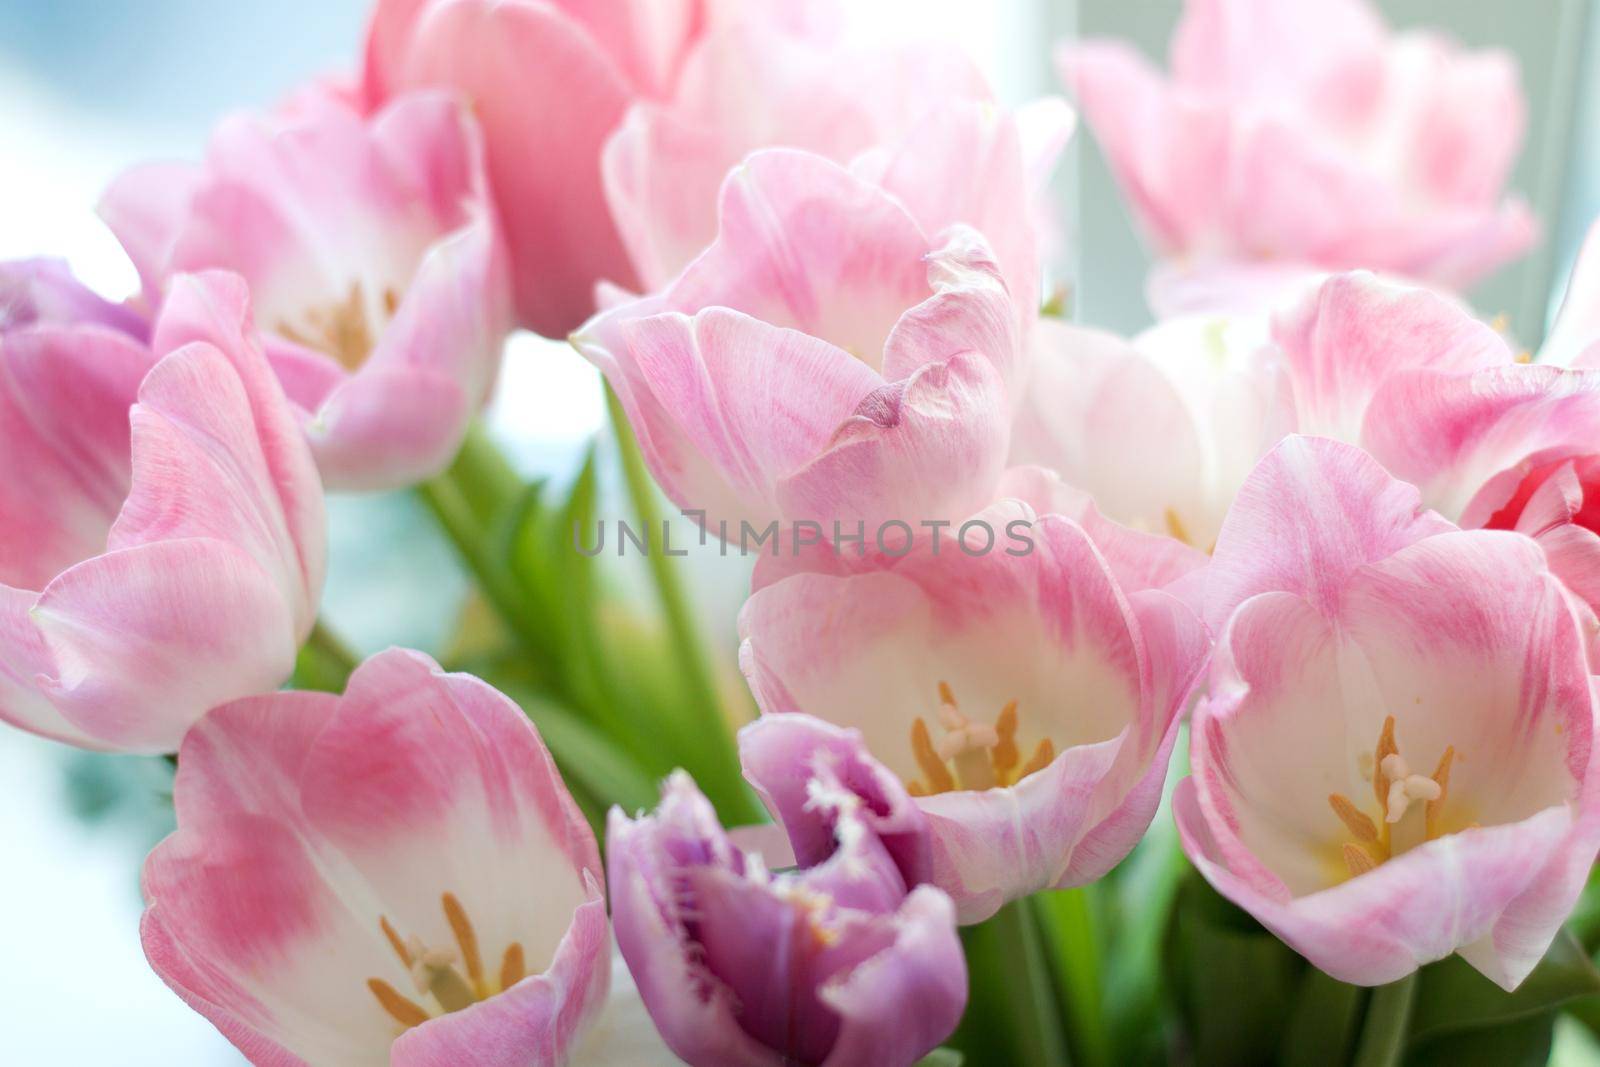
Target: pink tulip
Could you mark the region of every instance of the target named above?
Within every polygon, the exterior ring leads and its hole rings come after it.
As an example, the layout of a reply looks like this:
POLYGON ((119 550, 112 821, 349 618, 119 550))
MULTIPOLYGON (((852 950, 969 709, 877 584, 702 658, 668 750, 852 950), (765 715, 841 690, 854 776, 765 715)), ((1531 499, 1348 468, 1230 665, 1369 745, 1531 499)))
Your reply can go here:
POLYGON ((617 939, 650 1014, 673 1052, 694 1067, 908 1067, 946 1038, 959 1020, 966 1002, 966 972, 950 899, 932 886, 908 887, 853 793, 817 784, 808 821, 830 838, 799 870, 772 873, 763 857, 737 847, 686 774, 668 780, 657 812, 634 820, 613 809, 608 830, 608 863, 617 939))
POLYGON ((1017 121, 994 108, 986 81, 962 50, 930 42, 868 43, 837 34, 799 35, 768 20, 742 19, 719 26, 692 53, 671 99, 637 101, 605 146, 602 163, 607 200, 643 287, 651 291, 666 286, 717 234, 717 193, 727 173, 753 150, 779 146, 805 150, 883 177, 931 234, 956 221, 972 225, 992 238, 1018 294, 1037 292, 1037 281, 1025 288, 1023 263, 1012 264, 1002 243, 1015 240, 1017 261, 1037 259, 1028 184, 1041 175, 1023 173, 1032 164, 1047 173, 1071 120, 1060 101, 1032 111, 1042 117, 1036 137, 1025 144, 1017 121), (1015 224, 1014 235, 988 213, 1015 224))
POLYGON ((189 725, 218 703, 279 686, 292 669, 297 648, 312 627, 324 571, 325 537, 322 492, 308 449, 250 327, 247 290, 235 276, 206 274, 174 276, 150 347, 98 321, 43 323, 6 332, 0 347, 0 438, 7 461, 0 487, 0 717, 24 729, 84 747, 143 752, 172 751, 189 725))
POLYGON ((1179 784, 1174 803, 1185 851, 1214 886, 1332 977, 1360 984, 1387 983, 1453 951, 1507 990, 1515 988, 1539 961, 1579 895, 1600 841, 1600 751, 1593 746, 1597 692, 1584 655, 1589 614, 1576 609, 1532 540, 1510 532, 1462 531, 1422 508, 1416 488, 1394 480, 1357 448, 1323 439, 1291 437, 1269 454, 1242 489, 1223 529, 1207 579, 1206 612, 1221 629, 1206 696, 1194 712, 1191 728, 1192 777, 1179 784))
POLYGON ((520 1066, 562 1064, 606 997, 610 943, 597 846, 535 730, 514 703, 474 677, 445 673, 421 653, 391 649, 357 668, 344 696, 292 691, 247 699, 216 709, 184 740, 173 794, 179 829, 152 852, 143 874, 147 906, 141 930, 146 954, 160 977, 258 1065, 520 1066))
POLYGON ((46 258, 0 262, 0 333, 35 325, 97 324, 123 333, 141 342, 148 340, 148 322, 135 310, 106 300, 78 281, 64 261, 46 258))
POLYGON ((720 237, 663 293, 612 308, 589 322, 572 340, 601 369, 619 395, 655 478, 679 507, 698 510, 707 528, 774 521, 864 522, 869 539, 877 525, 892 518, 912 522, 963 517, 988 503, 1003 466, 1009 420, 1007 382, 1021 375, 1018 333, 1021 317, 987 243, 961 225, 933 240, 896 198, 819 156, 782 149, 756 153, 730 175, 722 191, 720 237))
POLYGON ((378 108, 411 88, 434 86, 455 89, 468 97, 485 132, 489 175, 510 247, 516 310, 520 324, 549 336, 564 336, 594 310, 594 283, 605 280, 632 287, 635 279, 603 198, 600 173, 601 147, 635 98, 664 99, 676 83, 688 53, 703 33, 709 15, 707 0, 627 0, 603 4, 553 0, 379 0, 369 29, 363 90, 368 107, 378 108))
POLYGON ((1256 317, 1186 317, 1165 321, 1132 340, 1055 320, 1042 320, 1031 339, 1032 374, 1013 433, 1011 462, 1044 466, 1089 494, 1110 519, 1140 530, 1164 534, 1202 550, 1211 548, 1234 494, 1261 455, 1294 426, 1292 398, 1286 392, 1279 357, 1272 348, 1266 321, 1256 317))
POLYGON ((1465 527, 1515 527, 1538 538, 1550 551, 1553 568, 1599 606, 1592 574, 1600 563, 1600 541, 1591 536, 1583 489, 1600 434, 1600 371, 1524 363, 1497 332, 1450 298, 1357 272, 1331 276, 1267 325, 1258 317, 1187 317, 1167 321, 1129 344, 1110 336, 1059 324, 1042 324, 1034 336, 1035 372, 1013 437, 1012 460, 1048 466, 1091 495, 1112 519, 1209 547, 1248 470, 1287 432, 1315 433, 1362 446, 1395 475, 1420 487, 1424 502, 1465 527))
MULTIPOLYGON (((1103 875, 1133 848, 1154 815, 1182 708, 1208 652, 1209 640, 1198 618, 1173 595, 1152 587, 1191 572, 1205 558, 1165 539, 1115 527, 1040 471, 1010 475, 1001 491, 1076 510, 1078 517, 1036 513, 1025 499, 1008 499, 971 518, 965 532, 951 530, 939 547, 927 539, 877 569, 847 573, 797 573, 755 591, 740 614, 741 664, 763 713, 801 712, 856 730, 882 771, 875 791, 911 793, 929 859, 915 874, 951 894, 964 923, 985 919, 1007 901, 1046 888, 1085 884, 1103 875), (979 522, 998 537, 991 551, 980 551, 988 539, 979 522)), ((762 762, 802 774, 809 763, 799 756, 758 762, 746 751, 747 768, 762 762)), ((781 786, 769 775, 751 775, 769 795, 781 786)), ((819 743, 803 739, 783 747, 798 751, 819 743)), ((869 803, 880 814, 893 805, 869 803)))
POLYGON ((477 128, 459 101, 437 93, 402 97, 366 121, 334 97, 315 91, 275 117, 237 116, 218 128, 203 165, 154 164, 130 170, 108 189, 100 209, 140 269, 152 305, 173 272, 216 267, 237 271, 248 280, 274 368, 300 413, 324 479, 334 489, 371 489, 403 486, 436 474, 447 465, 493 384, 509 319, 504 252, 485 186, 477 128))
POLYGON ((1435 35, 1420 31, 1391 35, 1365 0, 1329 0, 1305 7, 1268 0, 1189 0, 1172 42, 1170 78, 1121 42, 1091 41, 1062 48, 1059 63, 1147 235, 1171 266, 1156 275, 1152 301, 1162 315, 1193 296, 1198 285, 1217 295, 1243 287, 1267 295, 1275 268, 1290 282, 1296 270, 1380 269, 1452 289, 1465 288, 1530 247, 1537 228, 1524 201, 1501 195, 1522 139, 1526 114, 1515 61, 1503 51, 1467 52, 1435 35))

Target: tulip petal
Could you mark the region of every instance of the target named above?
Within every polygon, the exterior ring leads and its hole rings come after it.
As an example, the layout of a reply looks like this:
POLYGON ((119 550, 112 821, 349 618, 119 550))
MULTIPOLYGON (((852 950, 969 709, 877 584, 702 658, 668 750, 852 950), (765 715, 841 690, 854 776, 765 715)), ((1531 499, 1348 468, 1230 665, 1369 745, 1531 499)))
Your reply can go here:
POLYGON ((734 311, 713 307, 690 318, 674 313, 618 323, 621 342, 607 350, 596 340, 579 339, 581 349, 604 368, 613 357, 619 360, 608 373, 623 400, 652 470, 670 498, 682 507, 705 509, 713 523, 717 518, 763 520, 778 515, 775 485, 825 446, 836 429, 881 382, 870 369, 838 348, 804 334, 773 327, 734 311))
POLYGON ((1422 371, 1397 376, 1384 386, 1369 409, 1360 441, 1395 475, 1420 486, 1427 502, 1467 526, 1478 526, 1505 504, 1530 468, 1559 459, 1591 452, 1600 436, 1600 372, 1510 364, 1465 376, 1422 371))
POLYGON ((547 968, 498 995, 410 1030, 394 1042, 389 1061, 393 1067, 455 1067, 468 1062, 477 1067, 522 1067, 545 1056, 553 1063, 562 1062, 605 1000, 611 949, 604 893, 594 875, 588 875, 587 898, 570 913, 570 923, 547 968))
POLYGON ((855 1064, 911 1064, 949 1035, 965 1008, 967 996, 967 972, 960 944, 951 934, 955 911, 948 896, 926 885, 913 890, 893 917, 893 944, 822 986, 819 996, 841 1019, 837 1038, 823 1066, 848 1067, 855 1064), (889 1018, 897 1020, 895 1025, 884 1025, 889 1018))
POLYGON ((298 558, 304 594, 292 601, 299 635, 309 631, 326 569, 326 516, 320 479, 302 433, 267 362, 251 332, 248 288, 239 277, 223 272, 206 271, 199 274, 174 276, 153 332, 156 352, 169 352, 191 341, 208 341, 227 356, 244 387, 258 439, 258 445, 298 558))
POLYGON ((1404 288, 1384 283, 1364 271, 1332 276, 1294 309, 1276 320, 1272 334, 1288 359, 1301 432, 1359 441, 1365 413, 1384 382, 1399 371, 1421 369, 1460 373, 1509 363, 1509 351, 1495 330, 1462 311, 1458 305, 1427 290, 1404 288))
POLYGON ((881 365, 885 343, 904 310, 929 297, 928 268, 922 261, 930 242, 906 210, 884 192, 820 156, 786 149, 769 149, 753 154, 729 174, 721 192, 719 237, 666 292, 668 307, 690 313, 713 304, 729 307, 775 326, 795 329, 841 347, 875 369, 881 365))
POLYGON ((870 756, 858 731, 845 729, 809 715, 769 713, 739 730, 740 761, 746 777, 788 836, 798 866, 813 867, 826 861, 838 847, 837 821, 815 803, 818 790, 847 792, 860 800, 854 814, 890 852, 909 886, 928 880, 930 868, 925 819, 906 792, 901 780, 870 756))
MULTIPOLYGON (((427 656, 392 649, 370 659, 352 676, 338 717, 321 733, 301 772, 301 801, 307 817, 370 883, 388 887, 384 900, 389 918, 400 927, 421 932, 425 942, 450 943, 438 902, 441 888, 460 896, 484 945, 522 944, 530 973, 537 974, 554 958, 576 910, 589 898, 580 871, 600 871, 594 840, 531 724, 509 700, 474 677, 443 673, 427 656), (418 870, 430 870, 429 880, 410 876, 418 870), (528 900, 540 902, 531 914, 528 900)), ((603 1000, 604 973, 594 978, 603 1000)))
POLYGON ((400 58, 383 64, 391 89, 446 85, 468 96, 485 136, 489 179, 509 242, 516 310, 521 324, 548 336, 564 336, 593 311, 593 283, 604 279, 635 288, 635 278, 604 202, 600 170, 601 147, 626 110, 630 93, 626 75, 585 28, 554 4, 489 0, 454 0, 429 6, 419 17, 400 58))
POLYGON ((928 520, 949 520, 973 514, 990 500, 1004 466, 1007 443, 1006 392, 988 358, 969 352, 945 362, 924 365, 909 378, 886 385, 862 397, 854 412, 839 422, 831 440, 797 471, 785 472, 776 487, 780 513, 810 520, 860 519, 870 531, 893 519, 917 526, 928 520))
POLYGON ((210 538, 149 542, 98 556, 62 572, 41 594, 32 614, 54 663, 54 675, 40 684, 57 708, 79 728, 122 750, 154 753, 174 750, 185 729, 208 709, 245 692, 272 690, 288 676, 294 664, 296 627, 279 583, 253 558, 237 547, 210 538))
POLYGON ((100 552, 130 484, 128 410, 153 359, 148 351, 128 336, 99 326, 39 326, 5 334, 0 362, 0 450, 6 455, 7 475, 0 483, 0 583, 38 591, 63 568, 100 552))
POLYGON ((1383 558, 1424 536, 1454 528, 1448 522, 1423 508, 1416 488, 1395 480, 1361 449, 1322 438, 1290 436, 1266 455, 1242 486, 1222 528, 1206 575, 1205 620, 1218 631, 1236 607, 1260 591, 1283 590, 1303 596, 1321 611, 1337 616, 1345 582, 1358 567, 1383 558))

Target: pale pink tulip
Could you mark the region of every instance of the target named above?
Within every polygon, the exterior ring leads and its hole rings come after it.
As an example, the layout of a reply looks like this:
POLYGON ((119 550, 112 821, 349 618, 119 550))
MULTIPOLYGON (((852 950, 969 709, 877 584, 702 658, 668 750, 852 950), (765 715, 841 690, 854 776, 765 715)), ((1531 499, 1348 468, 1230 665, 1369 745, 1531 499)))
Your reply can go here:
POLYGON ((993 243, 1016 293, 1037 293, 1037 255, 1031 204, 1071 126, 1071 114, 1059 100, 1032 107, 1027 114, 1038 122, 1020 122, 994 106, 985 80, 962 50, 930 41, 867 42, 843 33, 799 35, 768 20, 742 19, 718 26, 692 53, 671 99, 637 101, 606 145, 602 161, 607 199, 642 286, 652 291, 668 284, 717 235, 717 193, 728 171, 753 150, 775 146, 803 149, 858 168, 896 193, 931 234, 959 221, 983 231, 993 243))
POLYGON ((7 464, 0 485, 0 718, 30 731, 85 747, 142 752, 172 751, 189 725, 218 703, 279 686, 292 670, 297 649, 313 625, 324 572, 325 538, 322 491, 309 451, 250 327, 246 288, 236 276, 209 274, 175 276, 149 346, 97 322, 36 325, 6 332, 0 347, 0 435, 7 464))
POLYGON ((1515 988, 1539 961, 1578 897, 1600 841, 1600 751, 1593 746, 1598 692, 1587 668, 1585 628, 1592 623, 1547 570, 1539 546, 1516 533, 1459 530, 1422 506, 1416 488, 1391 478, 1360 449, 1325 439, 1290 437, 1265 458, 1237 497, 1206 575, 1206 614, 1220 631, 1206 698, 1195 708, 1191 728, 1192 777, 1179 784, 1174 804, 1185 851, 1211 883, 1325 972, 1345 982, 1387 983, 1453 951, 1507 990, 1515 988))
POLYGON ((133 308, 105 300, 75 278, 64 261, 46 258, 0 262, 0 333, 35 325, 61 325, 96 324, 124 333, 141 342, 148 340, 149 322, 133 308))
POLYGON ((1031 337, 1031 376, 1013 432, 1011 462, 1044 466, 1087 493, 1109 518, 1137 529, 1165 534, 1205 551, 1211 547, 1235 492, 1261 455, 1294 426, 1292 406, 1265 319, 1251 316, 1217 317, 1186 316, 1161 323, 1132 340, 1055 320, 1042 320, 1031 337))
POLYGON ((966 1001, 966 970, 950 898, 931 886, 909 887, 856 794, 816 781, 805 829, 828 839, 812 841, 797 870, 772 872, 782 861, 743 849, 718 823, 715 812, 681 772, 667 781, 657 812, 631 820, 614 808, 608 830, 608 864, 617 938, 647 1008, 673 1052, 696 1067, 909 1067, 948 1036, 959 1020, 966 1001))
MULTIPOLYGON (((521 325, 549 336, 563 336, 593 312, 595 283, 609 281, 634 288, 635 277, 605 203, 601 180, 601 148, 635 99, 666 99, 673 92, 689 53, 712 24, 743 8, 769 7, 755 0, 736 6, 710 0, 612 0, 603 4, 570 0, 379 0, 369 28, 363 84, 364 100, 373 109, 416 87, 445 87, 468 96, 485 131, 489 176, 509 242, 517 316, 521 325)), ((772 5, 789 26, 802 20, 772 5)))
POLYGON ((1379 269, 1451 289, 1465 288, 1529 248, 1537 228, 1524 201, 1501 195, 1523 138, 1525 107, 1514 59, 1502 51, 1467 52, 1431 32, 1389 33, 1366 0, 1328 0, 1305 6, 1270 0, 1189 0, 1171 43, 1171 74, 1166 76, 1121 42, 1091 41, 1062 47, 1059 64, 1147 235, 1170 266, 1156 276, 1152 301, 1160 311, 1193 298, 1196 285, 1218 295, 1243 287, 1265 297, 1262 285, 1280 265, 1292 285, 1295 270, 1379 269))
MULTIPOLYGON (((1147 583, 1173 581, 1204 561, 1167 540, 1111 525, 1040 471, 1014 473, 1001 490, 1079 509, 1081 521, 1058 514, 1037 515, 1024 499, 1010 498, 971 518, 997 536, 991 551, 980 526, 950 531, 938 547, 926 538, 901 557, 864 572, 795 574, 755 591, 740 614, 741 664, 763 713, 801 712, 854 729, 881 768, 871 789, 880 794, 912 793, 916 815, 893 820, 925 839, 926 864, 909 867, 913 878, 937 885, 955 899, 963 923, 985 919, 1006 902, 1042 889, 1084 884, 1103 875, 1138 842, 1156 809, 1181 711, 1210 647, 1204 626, 1176 597, 1147 583)), ((814 729, 780 745, 789 754, 776 761, 745 753, 754 780, 769 796, 784 788, 775 767, 802 775, 812 763, 796 754, 824 743, 814 729)), ((891 803, 870 802, 879 815, 897 810, 891 803)))
POLYGON ((422 654, 392 649, 371 658, 352 674, 345 696, 291 691, 242 700, 217 709, 190 731, 183 744, 173 793, 179 828, 152 853, 143 872, 147 906, 141 930, 146 954, 160 976, 256 1064, 286 1067, 304 1064, 517 1067, 563 1064, 605 999, 611 958, 597 844, 535 730, 515 703, 474 677, 445 673, 422 654))
POLYGON ((1362 446, 1396 476, 1418 485, 1425 503, 1465 527, 1515 527, 1535 536, 1551 551, 1552 566, 1592 603, 1600 604, 1592 575, 1600 562, 1583 491, 1600 436, 1600 371, 1524 363, 1497 332, 1450 298, 1358 272, 1331 276, 1268 324, 1260 317, 1184 317, 1166 322, 1127 344, 1111 336, 1048 322, 1035 331, 1033 379, 1014 433, 1012 461, 1042 464, 1091 495, 1110 518, 1141 528, 1167 532, 1202 548, 1209 547, 1237 490, 1256 460, 1287 432, 1315 433, 1362 446))
POLYGON ((153 307, 173 272, 222 267, 240 273, 250 284, 258 321, 268 333, 267 354, 301 416, 324 479, 332 489, 370 489, 403 486, 436 474, 447 465, 494 382, 510 315, 505 253, 484 180, 478 131, 462 101, 440 93, 408 94, 367 120, 321 90, 274 116, 236 116, 221 124, 201 165, 152 164, 126 172, 106 193, 100 209, 138 266, 153 307))
POLYGON ((933 239, 895 198, 826 159, 790 149, 757 152, 730 175, 722 192, 720 237, 666 291, 598 314, 572 340, 604 372, 625 408, 653 474, 675 504, 701 512, 706 527, 737 537, 741 520, 760 526, 774 520, 865 522, 869 539, 879 522, 962 518, 989 502, 1004 462, 1009 422, 1008 382, 1022 374, 1017 336, 1021 318, 986 242, 960 225, 933 239))

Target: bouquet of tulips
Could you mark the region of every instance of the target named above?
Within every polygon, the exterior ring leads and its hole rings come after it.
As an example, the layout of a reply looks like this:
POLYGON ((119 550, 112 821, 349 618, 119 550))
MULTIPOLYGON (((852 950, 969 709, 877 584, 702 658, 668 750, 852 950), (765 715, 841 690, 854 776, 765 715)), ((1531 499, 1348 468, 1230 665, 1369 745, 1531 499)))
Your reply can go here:
POLYGON ((0 264, 0 719, 71 746, 169 758, 177 828, 144 864, 142 943, 153 970, 256 1065, 837 1067, 1543 1063, 1558 1027, 1600 1032, 1600 898, 1583 895, 1600 842, 1600 236, 1580 256, 1553 329, 1532 352, 1458 295, 1537 240, 1531 209, 1503 192, 1525 125, 1516 64, 1427 33, 1391 33, 1364 0, 1188 0, 1164 72, 1121 42, 1064 42, 1055 55, 1066 96, 1002 107, 969 56, 946 42, 871 34, 824 0, 378 0, 359 63, 218 127, 198 161, 136 166, 107 188, 98 210, 139 271, 140 293, 114 303, 47 258, 0 264), (412 491, 457 550, 476 592, 449 649, 355 654, 320 618, 327 550, 325 492, 412 491), (1131 340, 1075 323, 1051 178, 1081 112, 1157 257, 1148 294, 1159 323, 1131 340), (479 421, 513 329, 564 338, 605 376, 615 437, 569 484, 529 479, 479 421), (734 648, 707 635, 679 560, 693 541, 700 559, 750 575, 734 648), (651 595, 625 595, 618 557, 633 556, 651 595), (601 509, 613 459, 630 515, 601 509))

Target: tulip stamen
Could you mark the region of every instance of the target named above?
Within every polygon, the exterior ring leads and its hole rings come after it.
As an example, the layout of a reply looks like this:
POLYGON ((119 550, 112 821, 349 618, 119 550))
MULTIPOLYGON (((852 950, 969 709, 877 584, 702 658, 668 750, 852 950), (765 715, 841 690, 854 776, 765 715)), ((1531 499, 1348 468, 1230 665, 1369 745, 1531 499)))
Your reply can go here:
POLYGON ((368 978, 367 986, 382 1009, 408 1030, 438 1015, 463 1010, 521 981, 527 974, 525 953, 519 942, 512 942, 505 950, 500 966, 498 986, 491 986, 485 973, 477 932, 456 894, 445 892, 441 897, 442 909, 456 946, 452 947, 430 947, 414 936, 403 940, 385 915, 379 917, 379 928, 421 997, 431 997, 440 1010, 436 1013, 398 992, 390 983, 378 978, 368 978))
POLYGON ((428 1021, 431 1017, 424 1009, 395 990, 392 986, 380 979, 370 978, 367 982, 368 987, 382 1008, 393 1018, 407 1029, 420 1025, 428 1021))
POLYGON ((1047 737, 1038 743, 1027 761, 1023 763, 1016 739, 1019 724, 1017 700, 1006 702, 992 724, 971 720, 961 711, 949 683, 938 682, 939 703, 937 714, 945 733, 935 745, 923 717, 912 722, 910 744, 923 778, 908 782, 908 792, 917 797, 962 789, 981 790, 1012 785, 1049 764, 1055 756, 1054 744, 1047 737))
POLYGON ((1371 762, 1374 798, 1381 817, 1377 822, 1343 794, 1329 794, 1329 806, 1356 841, 1342 844, 1341 855, 1352 878, 1419 844, 1442 835, 1442 811, 1447 793, 1449 773, 1455 754, 1454 746, 1447 746, 1432 776, 1415 773, 1401 754, 1395 737, 1395 717, 1386 717, 1371 762), (1414 801, 1424 801, 1424 812, 1421 820, 1414 816, 1414 801))
MULTIPOLYGON (((284 320, 277 323, 276 332, 292 342, 328 354, 351 372, 358 369, 370 355, 375 343, 375 333, 362 282, 352 282, 345 299, 327 307, 307 309, 303 316, 303 326, 284 320)), ((382 294, 384 316, 392 316, 398 305, 399 297, 393 288, 385 288, 382 294)))

